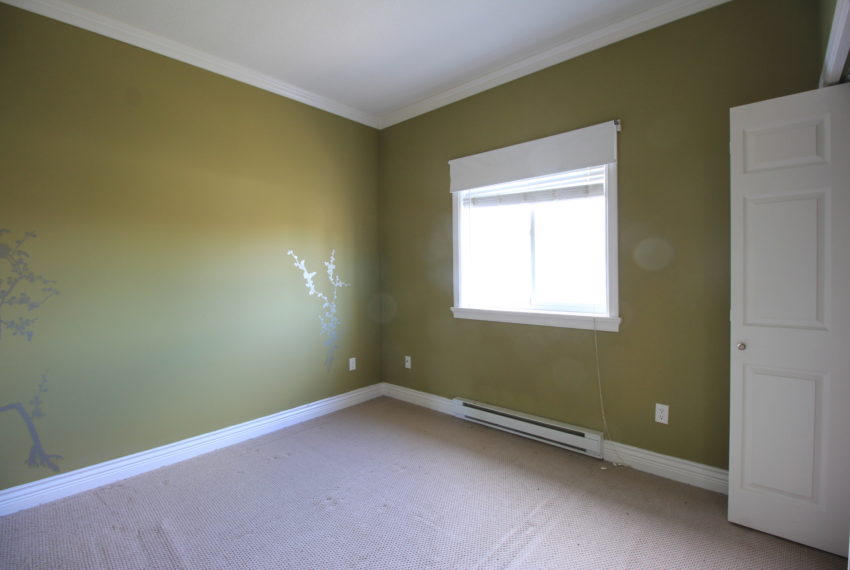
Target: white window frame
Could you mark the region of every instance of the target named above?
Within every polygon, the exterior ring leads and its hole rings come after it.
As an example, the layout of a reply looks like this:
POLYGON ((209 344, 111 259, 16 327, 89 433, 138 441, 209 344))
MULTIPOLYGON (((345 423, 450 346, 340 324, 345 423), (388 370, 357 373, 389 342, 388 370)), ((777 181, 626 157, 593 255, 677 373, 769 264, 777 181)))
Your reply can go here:
POLYGON ((616 133, 620 128, 618 120, 582 129, 450 161, 452 169, 453 234, 454 253, 453 262, 454 302, 451 310, 455 318, 615 332, 619 330, 618 258, 616 133), (466 306, 461 298, 460 277, 462 248, 460 242, 460 212, 462 196, 461 191, 516 180, 520 180, 602 164, 606 164, 606 185, 605 189, 607 245, 607 278, 608 314, 577 313, 540 309, 507 310, 466 306))

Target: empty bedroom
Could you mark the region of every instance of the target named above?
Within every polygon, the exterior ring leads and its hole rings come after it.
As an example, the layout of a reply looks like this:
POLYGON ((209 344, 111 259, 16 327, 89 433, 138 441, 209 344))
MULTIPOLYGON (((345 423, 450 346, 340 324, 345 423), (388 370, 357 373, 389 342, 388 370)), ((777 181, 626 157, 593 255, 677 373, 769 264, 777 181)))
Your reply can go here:
POLYGON ((260 1, 0 0, 0 569, 104 568, 481 568, 846 568, 850 525, 850 167, 850 0, 370 0, 260 1))

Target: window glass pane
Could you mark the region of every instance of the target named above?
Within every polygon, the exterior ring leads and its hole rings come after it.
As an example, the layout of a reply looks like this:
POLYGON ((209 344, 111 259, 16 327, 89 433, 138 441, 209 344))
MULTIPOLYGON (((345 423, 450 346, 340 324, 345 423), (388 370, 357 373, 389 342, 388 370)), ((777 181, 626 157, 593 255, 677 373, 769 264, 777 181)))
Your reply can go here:
POLYGON ((534 288, 532 304, 574 312, 607 313, 605 197, 598 197, 562 200, 534 206, 534 288))
POLYGON ((462 238, 464 242, 461 293, 464 306, 501 308, 515 308, 528 307, 531 292, 530 285, 531 268, 530 249, 530 206, 523 204, 497 207, 470 207, 465 209, 465 225, 462 238))

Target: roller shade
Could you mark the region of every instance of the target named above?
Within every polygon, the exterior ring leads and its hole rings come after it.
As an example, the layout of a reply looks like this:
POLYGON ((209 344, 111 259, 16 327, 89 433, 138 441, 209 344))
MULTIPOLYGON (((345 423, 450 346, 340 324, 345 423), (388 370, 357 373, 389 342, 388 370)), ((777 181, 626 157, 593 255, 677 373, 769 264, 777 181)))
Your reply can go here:
POLYGON ((451 178, 450 191, 455 192, 548 175, 616 162, 617 133, 619 120, 604 123, 465 157, 449 161, 451 178))

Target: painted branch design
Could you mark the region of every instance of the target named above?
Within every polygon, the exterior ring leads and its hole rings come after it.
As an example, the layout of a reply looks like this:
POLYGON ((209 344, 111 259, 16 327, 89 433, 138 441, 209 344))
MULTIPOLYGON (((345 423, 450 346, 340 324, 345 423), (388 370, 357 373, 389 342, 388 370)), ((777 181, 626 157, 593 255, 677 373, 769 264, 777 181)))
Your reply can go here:
POLYGON ((331 252, 329 260, 324 262, 328 279, 332 287, 332 291, 328 295, 317 289, 314 278, 318 272, 310 272, 306 266, 306 260, 301 259, 290 249, 287 254, 295 260, 294 266, 300 269, 310 296, 315 296, 322 300, 322 310, 319 316, 321 324, 321 334, 326 337, 323 344, 327 349, 326 357, 324 363, 326 368, 330 369, 334 359, 334 354, 338 346, 338 341, 341 334, 340 330, 341 322, 337 315, 337 307, 338 289, 350 285, 340 280, 336 274, 335 255, 335 249, 331 252))
MULTIPOLYGON (((27 232, 24 237, 15 241, 13 246, 0 242, 0 259, 8 262, 11 270, 0 286, 0 340, 2 340, 4 329, 10 331, 13 336, 24 336, 27 340, 31 340, 33 333, 30 328, 38 319, 19 316, 3 319, 3 312, 13 307, 26 307, 28 313, 38 308, 51 298, 60 293, 52 285, 55 281, 47 280, 43 276, 37 275, 30 269, 28 262, 30 255, 21 248, 28 240, 36 237, 35 232, 27 232), (41 288, 34 299, 29 292, 20 290, 28 284, 34 285, 41 288)), ((6 229, 0 229, 0 236, 10 232, 6 229)))
POLYGON ((0 406, 0 412, 9 411, 17 411, 19 415, 26 425, 33 443, 26 463, 31 467, 47 467, 57 473, 61 468, 52 461, 55 459, 62 459, 62 456, 53 454, 47 454, 43 447, 32 417, 20 402, 0 406))
MULTIPOLYGON (((28 315, 40 307, 51 298, 60 293, 53 285, 55 282, 33 272, 29 265, 30 254, 22 248, 26 242, 37 237, 35 232, 26 232, 22 238, 15 240, 12 244, 0 243, 0 262, 5 261, 8 265, 8 273, 0 279, 0 341, 5 330, 13 336, 23 337, 28 343, 33 337, 32 325, 38 320, 28 315), (23 316, 19 312, 23 312, 28 316, 23 316)), ((58 455, 46 453, 33 420, 44 417, 42 396, 47 392, 48 375, 43 374, 35 395, 29 403, 31 407, 29 412, 22 403, 16 402, 0 406, 0 413, 7 411, 17 411, 19 416, 26 426, 33 444, 26 463, 31 467, 46 467, 54 471, 60 470, 54 461, 63 458, 58 455)), ((0 229, 0 236, 10 232, 6 229, 0 229)))

